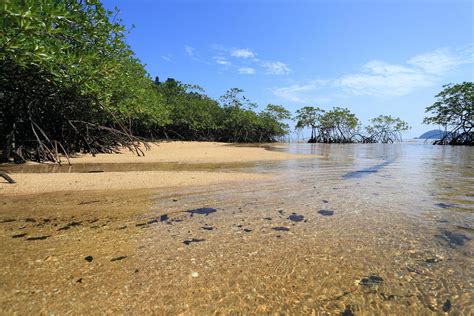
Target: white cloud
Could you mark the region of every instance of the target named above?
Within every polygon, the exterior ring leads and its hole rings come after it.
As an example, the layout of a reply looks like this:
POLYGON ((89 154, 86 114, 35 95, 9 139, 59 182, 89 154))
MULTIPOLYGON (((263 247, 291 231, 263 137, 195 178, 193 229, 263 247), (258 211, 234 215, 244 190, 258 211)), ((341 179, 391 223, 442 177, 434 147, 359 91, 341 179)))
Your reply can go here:
POLYGON ((248 67, 242 67, 238 69, 239 73, 242 74, 255 74, 255 72, 256 72, 254 68, 248 67))
POLYGON ((195 55, 195 48, 190 46, 185 46, 185 50, 188 56, 190 57, 194 57, 195 55))
POLYGON ((303 84, 295 84, 285 87, 276 88, 272 89, 273 94, 284 99, 292 102, 296 102, 301 103, 308 102, 309 100, 304 94, 318 89, 328 84, 328 81, 322 80, 313 80, 303 84))
POLYGON ((364 65, 362 72, 358 73, 344 75, 338 79, 334 80, 333 85, 336 87, 340 87, 352 94, 359 95, 384 96, 384 95, 395 96, 405 95, 418 88, 430 86, 434 83, 434 79, 419 69, 411 68, 399 65, 394 65, 379 61, 371 61, 364 65))
POLYGON ((171 62, 171 58, 167 56, 161 56, 161 58, 168 62, 171 62))
POLYGON ((447 49, 438 49, 432 52, 415 56, 407 61, 407 63, 413 66, 421 69, 425 72, 430 74, 441 75, 460 65, 474 62, 473 61, 473 56, 472 49, 470 52, 469 50, 461 52, 454 53, 447 49))
POLYGON ((280 62, 276 62, 264 61, 260 64, 266 69, 266 73, 269 74, 280 75, 287 74, 291 71, 288 66, 284 63, 280 62))
POLYGON ((217 64, 227 66, 231 66, 232 64, 231 62, 226 59, 227 58, 220 56, 218 56, 213 58, 217 64))
POLYGON ((256 53, 255 53, 249 49, 239 49, 235 48, 230 51, 230 55, 234 57, 241 58, 246 58, 244 59, 250 58, 254 58, 256 57, 256 53))
POLYGON ((272 90, 275 95, 294 102, 306 102, 305 95, 313 94, 318 94, 321 88, 342 89, 352 95, 381 96, 401 96, 409 94, 420 88, 432 86, 439 83, 443 78, 460 65, 473 63, 473 48, 462 51, 454 51, 447 49, 438 49, 432 52, 417 55, 408 59, 404 64, 393 64, 382 61, 373 60, 367 63, 362 67, 360 72, 345 74, 336 79, 324 80, 314 80, 299 84, 295 84, 285 87, 273 88, 272 90))

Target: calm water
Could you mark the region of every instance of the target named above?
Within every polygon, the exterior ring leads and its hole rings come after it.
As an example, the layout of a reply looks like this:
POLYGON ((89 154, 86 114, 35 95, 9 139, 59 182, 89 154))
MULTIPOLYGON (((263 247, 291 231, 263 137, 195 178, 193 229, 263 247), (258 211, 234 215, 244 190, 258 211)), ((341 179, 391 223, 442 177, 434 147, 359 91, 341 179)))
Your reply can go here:
MULTIPOLYGON (((13 244, 4 238, 4 252, 27 252, 32 259, 63 249, 65 255, 53 264, 51 260, 40 268, 31 269, 32 264, 9 270, 15 264, 3 258, 2 276, 28 272, 32 278, 27 281, 3 277, 6 296, 2 300, 5 311, 13 311, 19 302, 32 307, 23 311, 46 310, 60 312, 72 311, 151 312, 196 314, 225 313, 289 313, 294 314, 341 313, 345 315, 371 313, 412 314, 450 313, 471 315, 474 310, 474 268, 474 149, 466 147, 445 147, 417 144, 371 145, 325 145, 293 144, 269 149, 299 153, 323 155, 317 158, 248 164, 208 165, 204 170, 231 172, 235 170, 273 175, 270 179, 199 187, 161 190, 151 193, 151 208, 146 214, 125 216, 110 214, 134 201, 114 201, 108 215, 77 215, 72 218, 51 219, 51 223, 62 225, 67 222, 70 227, 57 233, 57 228, 38 227, 35 235, 50 233, 53 237, 42 242, 13 244), (19 294, 11 292, 8 285, 15 285, 29 289, 19 294), (94 266, 81 259, 88 254, 94 254, 94 266), (81 303, 72 307, 68 302, 73 299, 81 303), (38 280, 32 288, 31 279, 38 280)), ((1 225, 15 229, 21 219, 1 225)), ((93 171, 101 166, 84 167, 77 172, 93 171)), ((174 170, 169 166, 154 165, 156 169, 174 170)))
POLYGON ((162 268, 153 274, 166 284, 165 289, 177 295, 185 293, 185 300, 171 300, 170 311, 225 312, 243 312, 340 313, 442 313, 446 311, 465 314, 474 312, 473 276, 474 198, 474 149, 464 147, 442 147, 419 144, 371 145, 325 145, 294 144, 272 149, 297 153, 323 155, 323 159, 303 159, 261 164, 245 169, 251 172, 262 172, 278 175, 273 180, 247 185, 214 186, 189 190, 179 198, 179 205, 160 194, 156 195, 155 211, 166 209, 170 212, 199 207, 214 207, 218 212, 191 219, 185 216, 175 215, 179 222, 167 233, 156 235, 155 231, 148 236, 146 244, 159 244, 158 248, 169 255, 168 260, 147 254, 142 256, 162 268), (180 250, 175 240, 193 240, 201 240, 180 250), (189 280, 189 276, 194 270, 200 274, 198 278, 189 280))

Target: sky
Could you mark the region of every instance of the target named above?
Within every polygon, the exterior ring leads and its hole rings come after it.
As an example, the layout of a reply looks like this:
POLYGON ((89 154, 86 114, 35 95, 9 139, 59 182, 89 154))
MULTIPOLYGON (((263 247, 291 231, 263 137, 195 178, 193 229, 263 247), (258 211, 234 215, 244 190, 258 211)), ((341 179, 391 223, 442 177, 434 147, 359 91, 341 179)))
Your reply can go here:
POLYGON ((368 125, 369 119, 382 114, 400 117, 412 127, 404 138, 415 137, 432 128, 422 124, 426 106, 431 105, 444 84, 474 81, 474 10, 472 1, 466 0, 313 0, 224 0, 218 1, 192 0, 105 0, 103 5, 110 10, 117 6, 120 11, 118 16, 130 30, 126 40, 153 78, 157 76, 163 81, 169 78, 201 86, 210 97, 217 98, 230 88, 237 87, 243 89, 247 98, 259 104, 261 110, 269 103, 282 105, 293 112, 304 106, 316 106, 327 110, 335 106, 346 107, 357 114, 363 125, 368 125))

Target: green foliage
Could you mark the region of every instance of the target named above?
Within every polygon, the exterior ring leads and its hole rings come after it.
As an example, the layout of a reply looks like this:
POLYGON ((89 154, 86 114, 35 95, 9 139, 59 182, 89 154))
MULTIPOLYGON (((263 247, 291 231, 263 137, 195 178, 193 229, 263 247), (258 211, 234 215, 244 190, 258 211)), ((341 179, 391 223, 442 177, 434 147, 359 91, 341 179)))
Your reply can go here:
POLYGON ((434 143, 441 144, 464 145, 474 145, 474 82, 464 82, 461 84, 450 84, 443 86, 444 89, 436 95, 437 101, 432 105, 427 107, 425 112, 431 115, 424 118, 424 124, 431 124, 440 125, 445 129, 445 133, 441 140, 434 143))
POLYGON ((296 115, 294 119, 296 120, 296 124, 295 129, 302 129, 307 127, 311 128, 311 135, 310 142, 315 142, 315 136, 318 135, 318 129, 321 123, 321 118, 325 111, 317 107, 310 106, 306 106, 296 111, 296 115))
POLYGON ((58 161, 58 143, 61 150, 67 153, 76 151, 111 152, 119 145, 135 147, 135 138, 131 136, 130 128, 135 125, 146 131, 152 127, 165 125, 168 121, 167 112, 163 105, 162 97, 157 93, 151 80, 124 40, 124 25, 113 17, 117 12, 106 11, 98 0, 81 1, 77 0, 58 1, 48 0, 37 0, 3 1, 0 10, 2 17, 0 27, 2 35, 0 39, 0 79, 1 97, 0 135, 8 135, 0 143, 3 147, 3 160, 7 159, 12 149, 19 160, 28 159, 58 161))
POLYGON ((333 109, 327 112, 321 117, 320 122, 320 137, 323 142, 331 142, 344 143, 353 142, 355 137, 358 132, 359 121, 355 114, 351 112, 346 108, 334 107, 333 109))
POLYGON ((402 141, 402 132, 406 131, 410 128, 406 122, 397 117, 393 117, 389 115, 381 115, 369 121, 373 124, 365 128, 368 134, 368 136, 365 141, 367 142, 371 142, 392 143, 398 141, 402 141))

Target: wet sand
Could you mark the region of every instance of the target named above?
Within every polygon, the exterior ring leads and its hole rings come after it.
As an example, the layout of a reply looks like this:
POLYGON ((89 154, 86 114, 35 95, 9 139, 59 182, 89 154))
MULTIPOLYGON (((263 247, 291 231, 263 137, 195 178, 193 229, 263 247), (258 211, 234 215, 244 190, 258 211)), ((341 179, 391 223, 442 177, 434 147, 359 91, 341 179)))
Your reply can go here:
MULTIPOLYGON (((473 309, 473 228, 472 224, 474 169, 470 167, 474 152, 465 150, 460 153, 433 152, 426 157, 412 156, 413 149, 389 147, 312 146, 310 153, 325 155, 325 159, 294 159, 262 162, 237 168, 241 174, 255 174, 263 177, 198 185, 114 191, 119 194, 108 195, 107 190, 47 193, 28 195, 3 195, 0 204, 0 308, 3 313, 103 313, 210 314, 214 313, 365 314, 471 314, 473 309)), ((236 173, 235 165, 218 171, 236 173)), ((287 148, 289 152, 307 150, 303 147, 287 148)))
POLYGON ((16 184, 10 185, 4 181, 0 181, 0 194, 35 194, 52 192, 73 191, 121 190, 125 188, 131 190, 170 187, 205 185, 221 182, 262 179, 265 175, 252 173, 230 172, 215 172, 224 165, 225 168, 248 166, 260 161, 275 161, 302 158, 315 158, 310 155, 299 155, 266 150, 262 147, 255 147, 231 146, 227 144, 207 142, 165 142, 157 144, 150 144, 150 150, 144 150, 146 156, 138 156, 125 148, 120 154, 99 154, 94 157, 90 155, 79 155, 71 159, 72 166, 65 164, 59 166, 48 164, 39 164, 30 162, 24 165, 3 165, 2 169, 15 173, 16 184))

